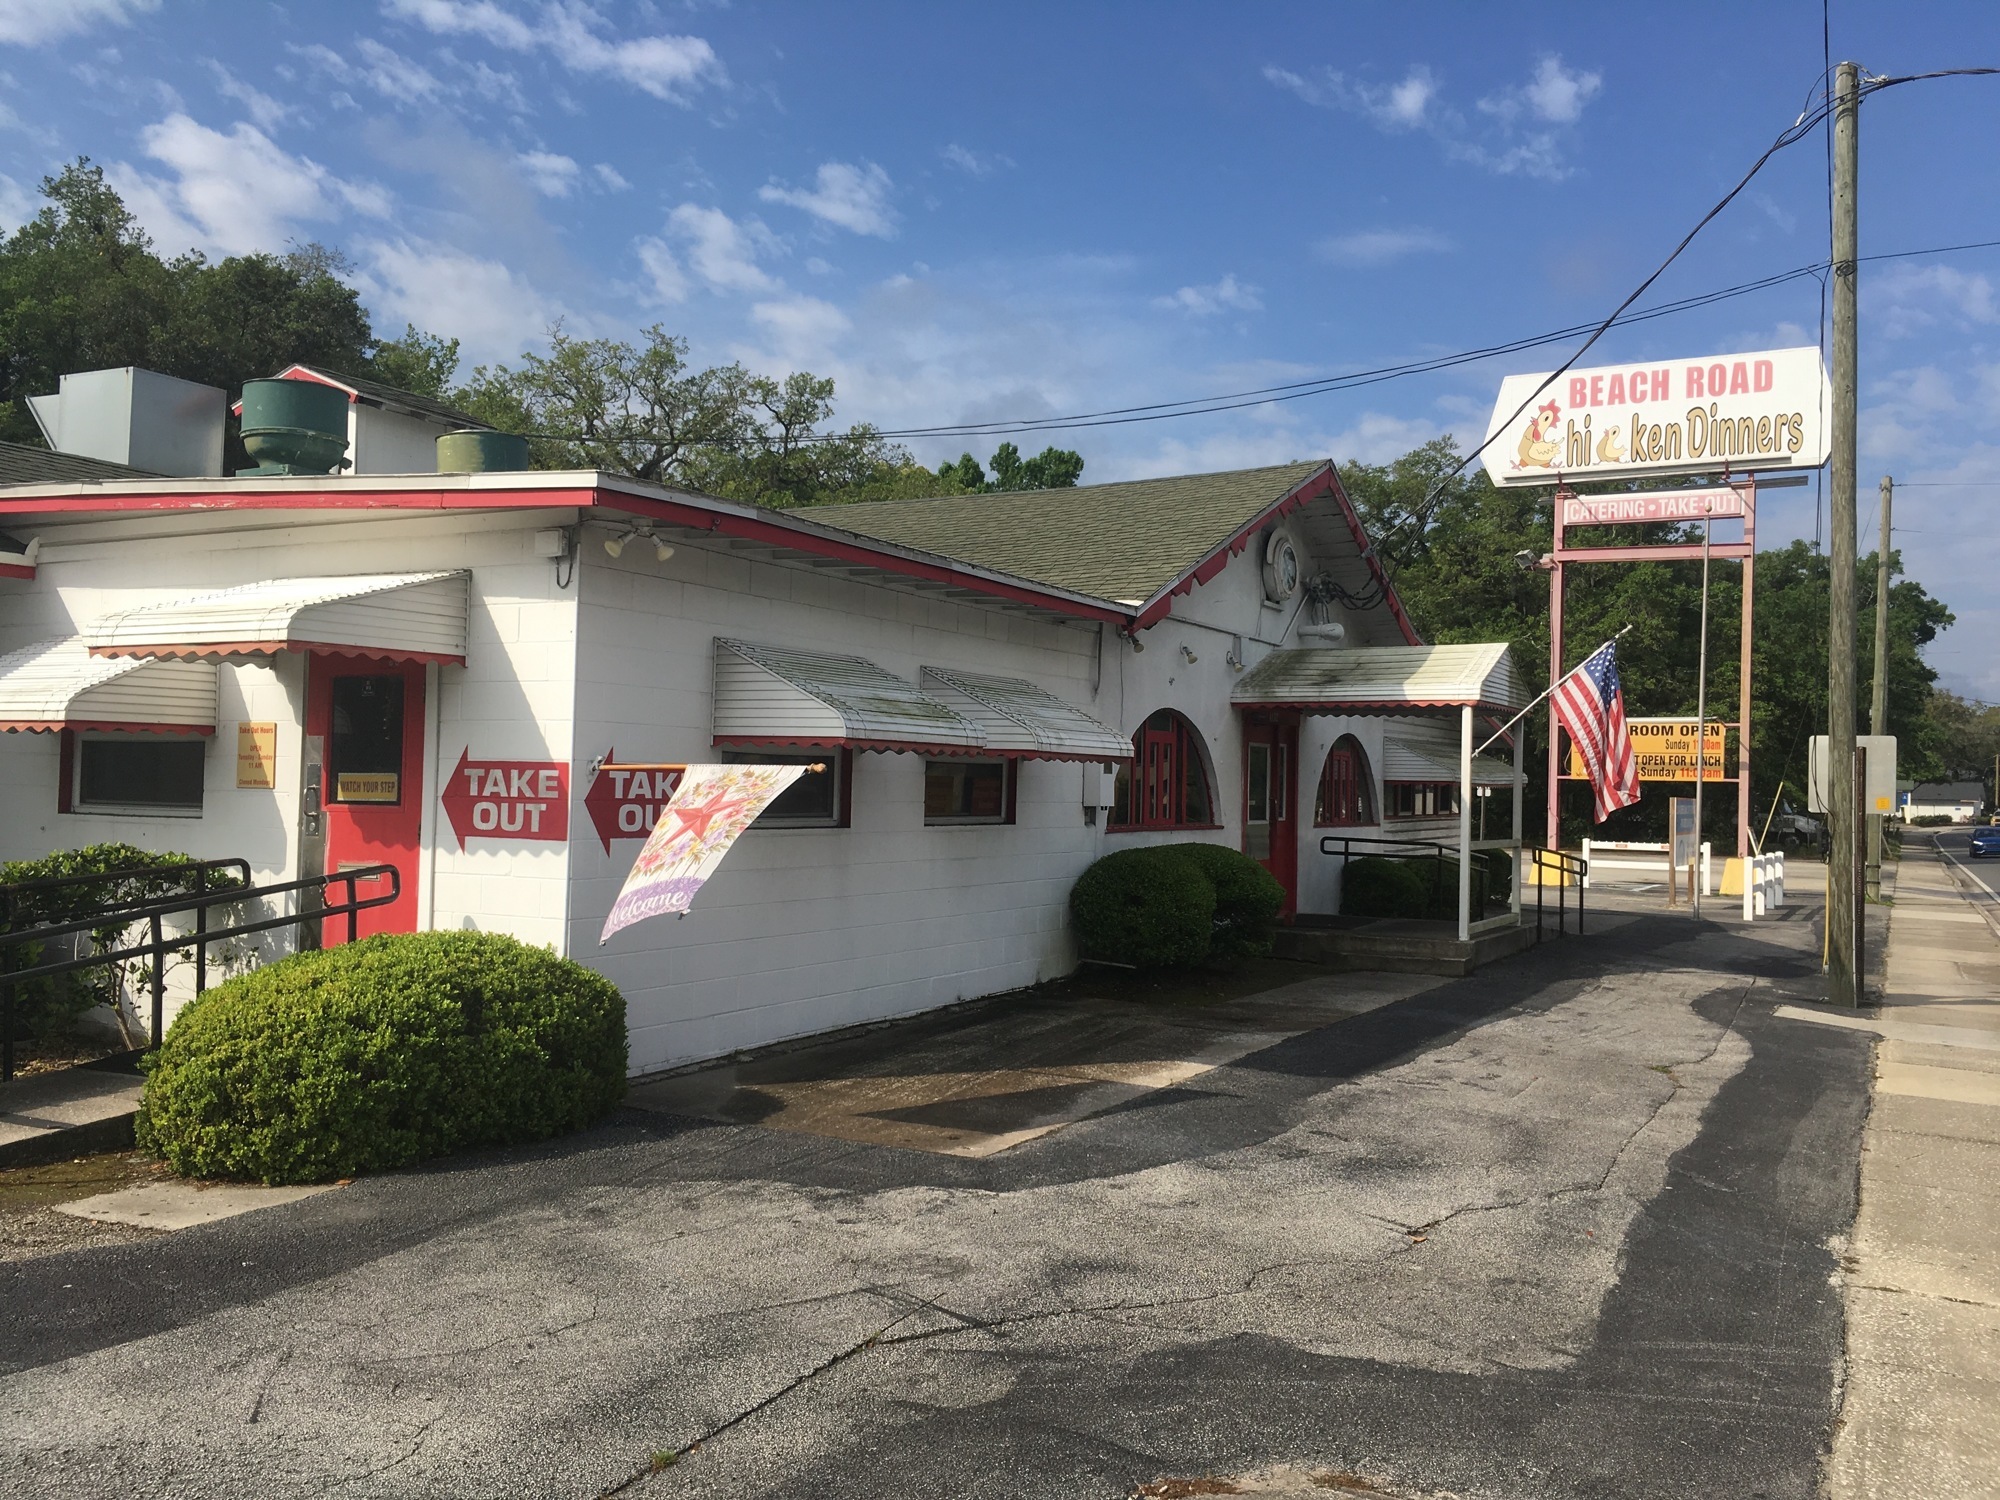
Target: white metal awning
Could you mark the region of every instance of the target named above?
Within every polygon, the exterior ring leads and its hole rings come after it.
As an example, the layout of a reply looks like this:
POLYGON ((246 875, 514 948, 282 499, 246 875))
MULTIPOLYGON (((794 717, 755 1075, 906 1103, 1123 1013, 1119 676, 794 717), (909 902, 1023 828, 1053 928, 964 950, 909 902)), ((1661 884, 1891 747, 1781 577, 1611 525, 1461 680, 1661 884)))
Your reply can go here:
POLYGON ((1397 713, 1416 708, 1471 707, 1511 712, 1526 705, 1532 696, 1522 684, 1505 642, 1424 646, 1295 648, 1275 651, 1237 681, 1231 696, 1237 705, 1285 707, 1330 714, 1397 713))
POLYGON ((1025 679, 987 676, 925 665, 919 678, 925 691, 979 727, 984 749, 994 753, 1023 758, 1062 759, 1103 762, 1131 758, 1132 741, 1025 679))
POLYGON ((45 732, 74 729, 213 733, 216 724, 217 694, 215 666, 200 662, 94 657, 81 636, 35 643, 0 657, 0 732, 45 732))
POLYGON ((959 754, 979 752, 983 744, 979 727, 940 701, 862 657, 799 651, 715 638, 714 741, 717 745, 828 746, 959 754))
POLYGON ((101 655, 215 660, 292 651, 315 651, 464 664, 467 647, 467 574, 464 570, 268 580, 208 594, 121 610, 99 620, 83 633, 91 652, 101 655))
MULTIPOLYGON (((1381 769, 1384 782, 1439 782, 1457 784, 1460 779, 1459 749, 1443 741, 1389 736, 1384 739, 1381 769)), ((1513 786, 1517 774, 1510 764, 1491 756, 1474 756, 1473 780, 1474 786, 1513 786)))

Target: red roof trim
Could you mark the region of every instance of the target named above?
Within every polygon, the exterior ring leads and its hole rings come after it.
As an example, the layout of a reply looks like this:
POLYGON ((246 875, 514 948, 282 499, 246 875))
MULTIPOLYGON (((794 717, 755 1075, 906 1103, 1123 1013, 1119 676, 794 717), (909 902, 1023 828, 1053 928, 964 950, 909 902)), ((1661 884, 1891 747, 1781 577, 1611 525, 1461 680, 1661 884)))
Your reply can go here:
POLYGON ((27 565, 7 563, 0 563, 0 577, 32 580, 38 575, 35 565, 27 565))
POLYGON ((1329 460, 1217 547, 1175 583, 1148 602, 1128 628, 1128 634, 1135 634, 1171 614, 1173 599, 1215 579, 1231 559, 1242 554, 1252 540, 1265 526, 1317 499, 1330 497, 1336 502, 1356 544, 1368 562, 1392 616, 1408 644, 1423 645, 1408 618, 1378 557, 1368 553, 1368 540, 1355 509, 1340 484, 1335 466, 1329 460))
POLYGON ((171 724, 131 721, 102 721, 65 719, 40 721, 18 720, 0 720, 0 732, 48 733, 62 731, 137 732, 212 736, 215 732, 214 726, 171 724))
POLYGON ((1370 545, 1360 518, 1339 482, 1337 472, 1330 474, 1331 488, 1358 548, 1366 559, 1394 619, 1405 638, 1407 645, 1425 645, 1408 617, 1378 556, 1369 550, 1370 545))
POLYGON ((281 640, 97 646, 89 648, 92 656, 218 660, 225 658, 273 655, 291 651, 416 663, 465 665, 464 655, 285 639, 281 640))

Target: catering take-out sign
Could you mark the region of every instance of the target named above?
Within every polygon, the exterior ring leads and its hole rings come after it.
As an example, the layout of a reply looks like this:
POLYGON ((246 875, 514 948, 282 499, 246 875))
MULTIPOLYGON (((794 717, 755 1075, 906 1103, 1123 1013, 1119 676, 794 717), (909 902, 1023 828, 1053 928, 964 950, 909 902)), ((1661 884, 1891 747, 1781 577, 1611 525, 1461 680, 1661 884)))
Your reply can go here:
POLYGON ((584 806, 607 855, 614 839, 645 840, 652 832, 679 785, 688 767, 678 763, 618 763, 614 750, 598 766, 584 797, 584 806))
POLYGON ((1827 460, 1829 385, 1817 347, 1804 347, 1569 370, 1540 391, 1547 374, 1513 375, 1503 380, 1489 425, 1483 463, 1495 484, 1509 486, 1642 475, 1816 468, 1827 460))

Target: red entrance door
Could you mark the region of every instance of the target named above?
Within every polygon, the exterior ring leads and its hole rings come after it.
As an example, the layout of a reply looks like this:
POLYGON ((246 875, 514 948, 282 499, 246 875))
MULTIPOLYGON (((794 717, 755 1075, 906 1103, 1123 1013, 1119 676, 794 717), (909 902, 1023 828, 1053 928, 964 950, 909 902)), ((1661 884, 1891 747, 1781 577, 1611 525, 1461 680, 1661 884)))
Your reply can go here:
MULTIPOLYGON (((327 873, 369 865, 394 864, 401 879, 397 901, 358 913, 358 935, 416 931, 418 862, 423 791, 425 668, 419 664, 355 657, 314 655, 309 664, 305 734, 323 747, 324 869, 327 873)), ((344 941, 348 922, 342 917, 322 923, 324 943, 344 941)), ((326 891, 329 905, 346 899, 345 886, 333 886, 326 891)), ((362 897, 381 893, 382 885, 362 883, 356 890, 362 897)))
POLYGON ((1270 871, 1286 891, 1282 916, 1294 915, 1297 904, 1298 835, 1296 770, 1299 721, 1265 717, 1246 721, 1244 728, 1244 851, 1270 871))

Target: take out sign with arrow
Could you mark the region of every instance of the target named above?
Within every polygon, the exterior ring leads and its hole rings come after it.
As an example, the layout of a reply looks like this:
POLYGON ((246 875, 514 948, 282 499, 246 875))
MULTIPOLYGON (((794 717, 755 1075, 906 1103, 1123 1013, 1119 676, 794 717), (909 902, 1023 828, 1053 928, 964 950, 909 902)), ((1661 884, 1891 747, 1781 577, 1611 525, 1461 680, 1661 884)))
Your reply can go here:
POLYGON ((644 840, 650 835, 686 772, 685 764, 617 764, 614 751, 609 751, 584 796, 584 805, 607 856, 614 839, 644 840))
POLYGON ((509 841, 567 842, 569 834, 569 768, 566 762, 514 760, 472 760, 468 747, 462 754, 440 799, 462 850, 469 838, 509 841))

